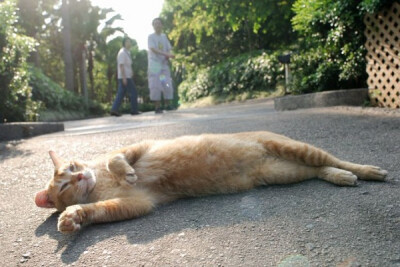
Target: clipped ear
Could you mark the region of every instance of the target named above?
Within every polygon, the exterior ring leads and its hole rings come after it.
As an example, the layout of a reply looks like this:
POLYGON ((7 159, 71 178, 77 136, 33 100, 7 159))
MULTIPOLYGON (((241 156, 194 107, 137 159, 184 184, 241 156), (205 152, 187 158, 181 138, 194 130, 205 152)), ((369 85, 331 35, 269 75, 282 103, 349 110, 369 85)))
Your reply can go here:
POLYGON ((56 169, 58 169, 61 165, 63 162, 63 160, 57 156, 57 154, 53 151, 49 151, 49 154, 51 158, 56 169))
POLYGON ((47 189, 46 189, 37 193, 35 197, 35 202, 38 207, 45 208, 55 208, 54 202, 50 201, 47 189))

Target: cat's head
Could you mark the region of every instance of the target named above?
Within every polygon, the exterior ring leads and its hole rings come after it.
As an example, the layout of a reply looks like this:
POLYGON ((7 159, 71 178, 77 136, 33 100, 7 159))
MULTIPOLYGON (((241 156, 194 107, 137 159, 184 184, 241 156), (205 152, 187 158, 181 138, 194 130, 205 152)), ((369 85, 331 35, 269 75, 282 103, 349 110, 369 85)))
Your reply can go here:
POLYGON ((51 151, 49 153, 55 167, 54 176, 49 182, 46 189, 37 193, 35 198, 35 202, 38 207, 49 208, 55 208, 60 211, 63 211, 68 206, 80 203, 85 203, 90 193, 94 188, 96 184, 96 178, 94 172, 85 163, 77 161, 70 161, 72 162, 65 161, 58 157, 55 152, 51 151))

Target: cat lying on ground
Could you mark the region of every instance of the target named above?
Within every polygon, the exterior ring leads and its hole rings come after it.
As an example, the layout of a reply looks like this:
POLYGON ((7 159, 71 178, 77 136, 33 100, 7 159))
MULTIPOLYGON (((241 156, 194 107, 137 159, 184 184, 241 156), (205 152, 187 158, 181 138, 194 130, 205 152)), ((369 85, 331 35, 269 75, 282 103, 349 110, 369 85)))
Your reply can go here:
POLYGON ((185 197, 237 192, 263 185, 295 183, 316 177, 341 186, 354 186, 358 178, 366 180, 384 180, 388 172, 374 166, 356 164, 340 160, 322 150, 301 142, 296 141, 284 136, 268 132, 246 132, 234 134, 209 134, 197 136, 184 136, 172 140, 146 141, 132 145, 106 155, 94 161, 84 163, 79 161, 66 162, 50 150, 50 155, 55 167, 54 177, 49 182, 46 189, 36 194, 35 201, 38 207, 55 208, 61 212, 58 222, 58 230, 65 233, 78 231, 84 224, 107 222, 129 219, 147 214, 157 205, 185 197))

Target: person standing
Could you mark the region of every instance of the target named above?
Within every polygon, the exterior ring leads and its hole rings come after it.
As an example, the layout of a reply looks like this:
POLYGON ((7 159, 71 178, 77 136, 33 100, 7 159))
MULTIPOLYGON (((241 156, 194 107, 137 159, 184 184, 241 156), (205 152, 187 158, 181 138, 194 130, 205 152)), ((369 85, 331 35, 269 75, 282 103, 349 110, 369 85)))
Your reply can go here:
POLYGON ((172 47, 167 37, 163 32, 163 26, 161 18, 155 18, 152 22, 153 27, 155 32, 148 36, 148 79, 150 94, 150 100, 154 102, 155 106, 155 113, 163 113, 160 106, 161 94, 163 94, 164 104, 167 110, 172 109, 171 105, 171 101, 173 98, 173 88, 169 65, 169 59, 173 59, 175 56, 171 52, 172 47))
POLYGON ((118 89, 116 97, 111 110, 111 116, 122 116, 118 111, 126 92, 128 92, 130 96, 131 110, 131 115, 137 115, 141 113, 138 110, 137 93, 133 79, 132 61, 130 51, 131 45, 131 41, 128 37, 124 37, 122 43, 122 48, 119 50, 117 58, 118 84, 118 89))

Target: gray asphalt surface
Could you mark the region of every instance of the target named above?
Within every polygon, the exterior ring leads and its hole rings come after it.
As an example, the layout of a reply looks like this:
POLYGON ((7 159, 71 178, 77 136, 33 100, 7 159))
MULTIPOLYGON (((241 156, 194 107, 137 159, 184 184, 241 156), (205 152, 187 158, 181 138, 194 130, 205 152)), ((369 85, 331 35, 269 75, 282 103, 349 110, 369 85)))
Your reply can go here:
POLYGON ((259 266, 400 266, 400 117, 395 114, 365 113, 360 109, 338 108, 327 108, 281 112, 273 111, 273 101, 253 101, 242 104, 223 105, 209 108, 176 111, 158 116, 148 113, 137 116, 112 117, 65 123, 66 131, 19 141, 0 143, 0 266, 7 266, 259 266), (388 182, 370 182, 360 181, 357 187, 339 187, 320 180, 314 180, 292 185, 263 187, 242 193, 181 200, 159 207, 151 214, 135 220, 88 226, 75 235, 64 235, 56 231, 57 215, 53 210, 37 208, 33 200, 34 194, 43 188, 52 175, 53 167, 47 151, 53 149, 66 158, 90 159, 99 154, 145 139, 154 138, 158 139, 175 137, 188 134, 240 132, 256 130, 268 130, 316 145, 343 159, 363 164, 377 165, 389 171, 388 182))

